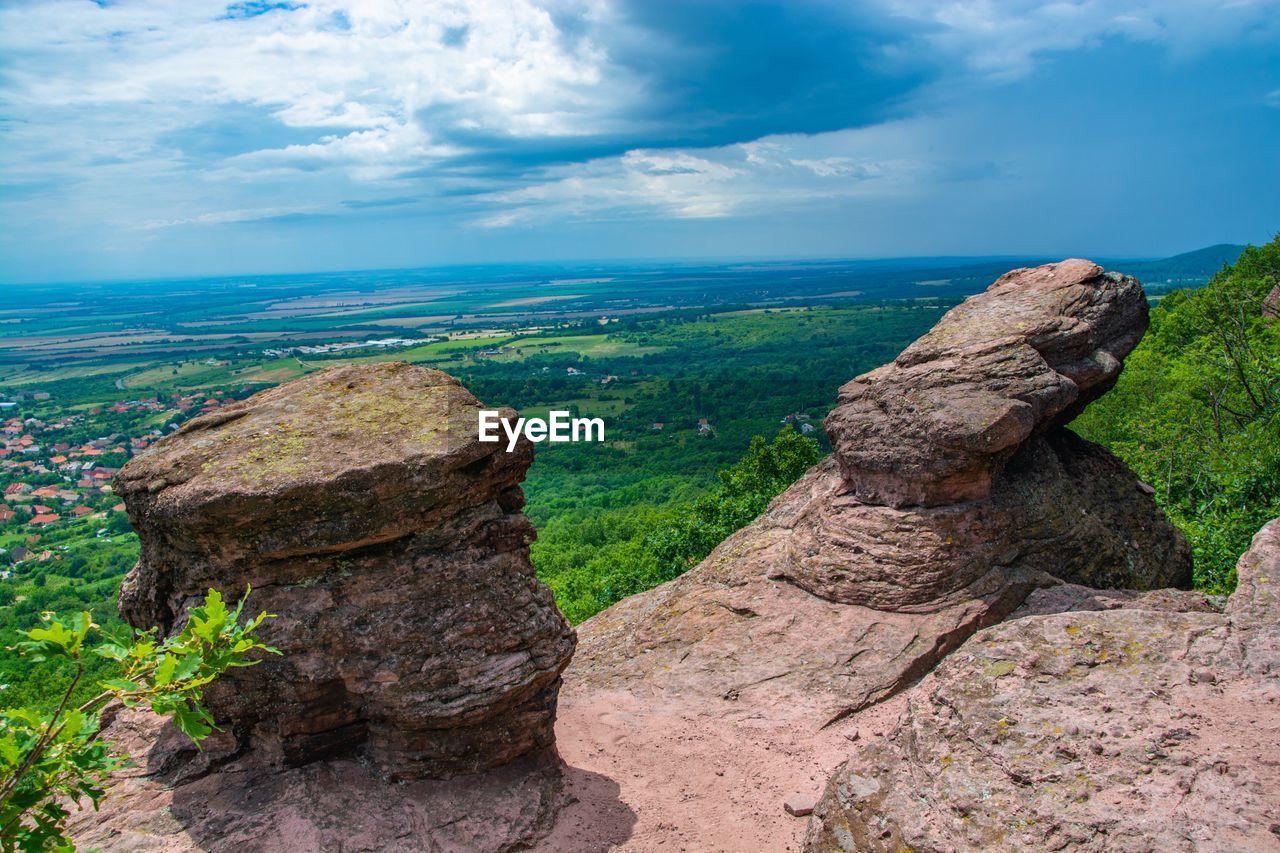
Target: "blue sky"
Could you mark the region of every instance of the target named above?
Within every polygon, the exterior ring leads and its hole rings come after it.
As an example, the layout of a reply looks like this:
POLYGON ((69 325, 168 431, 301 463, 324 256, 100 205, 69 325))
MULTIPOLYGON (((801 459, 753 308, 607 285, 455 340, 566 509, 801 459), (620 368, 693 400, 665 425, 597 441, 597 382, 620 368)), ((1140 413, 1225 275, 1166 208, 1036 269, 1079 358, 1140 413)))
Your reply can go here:
POLYGON ((200 0, 34 0, 0 3, 0 280, 13 282, 409 266, 467 262, 608 258, 868 256, 1009 254, 1123 256, 1169 254, 1217 242, 1265 241, 1280 230, 1280 0, 1057 2, 710 2, 665 0, 204 2, 200 0))

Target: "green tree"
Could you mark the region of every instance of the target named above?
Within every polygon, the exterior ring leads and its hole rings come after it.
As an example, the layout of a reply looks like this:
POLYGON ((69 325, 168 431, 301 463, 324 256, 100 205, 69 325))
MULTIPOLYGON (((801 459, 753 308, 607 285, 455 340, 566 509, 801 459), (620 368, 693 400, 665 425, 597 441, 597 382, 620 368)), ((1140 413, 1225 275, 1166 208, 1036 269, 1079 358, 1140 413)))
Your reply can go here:
POLYGON ((706 557, 719 543, 759 515, 771 500, 822 458, 819 443, 785 427, 771 443, 759 435, 751 439, 747 452, 738 462, 719 472, 717 485, 702 496, 660 509, 633 506, 592 514, 571 525, 553 524, 534 543, 533 556, 541 577, 555 592, 558 606, 572 622, 580 622, 618 601, 677 577, 706 557))
POLYGON ((1156 489, 1156 500, 1187 536, 1193 550, 1196 586, 1209 592, 1228 593, 1235 587, 1235 564, 1259 526, 1280 514, 1280 322, 1263 314, 1263 300, 1280 281, 1280 242, 1280 237, 1265 246, 1246 248, 1234 265, 1222 268, 1203 289, 1170 292, 1152 312, 1149 333, 1128 360, 1115 390, 1087 409, 1073 427, 1084 436, 1108 446, 1156 489))
POLYGON ((106 636, 91 650, 94 655, 118 663, 122 675, 99 682, 100 693, 77 707, 71 707, 73 694, 87 670, 88 642, 101 633, 87 610, 64 621, 52 613, 45 613, 40 627, 21 632, 27 639, 17 644, 17 650, 33 662, 61 660, 75 672, 57 707, 49 713, 25 707, 0 711, 0 849, 38 851, 73 849, 64 831, 68 803, 87 797, 96 807, 110 772, 127 764, 128 760, 113 753, 111 744, 99 739, 99 712, 109 701, 118 700, 127 707, 144 706, 170 719, 197 744, 212 732, 213 720, 201 703, 203 687, 231 668, 255 665, 254 652, 280 653, 256 640, 253 632, 272 615, 263 613, 241 622, 248 591, 233 611, 227 608, 220 594, 211 588, 201 606, 192 608, 183 631, 159 641, 154 630, 138 633, 128 639, 106 636))

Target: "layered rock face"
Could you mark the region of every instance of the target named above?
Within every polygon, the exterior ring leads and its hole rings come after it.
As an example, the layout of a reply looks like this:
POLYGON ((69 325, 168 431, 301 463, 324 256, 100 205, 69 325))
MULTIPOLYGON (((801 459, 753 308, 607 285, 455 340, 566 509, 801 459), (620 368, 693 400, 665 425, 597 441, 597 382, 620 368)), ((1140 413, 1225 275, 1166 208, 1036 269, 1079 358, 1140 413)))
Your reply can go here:
POLYGON ((1189 595, 1118 596, 1070 587, 1039 593, 1009 620, 975 635, 907 695, 906 710, 888 738, 861 746, 832 777, 809 825, 809 851, 988 850, 1259 850, 1280 848, 1280 763, 1275 752, 1280 723, 1280 527, 1279 518, 1260 530, 1238 567, 1239 585, 1222 613, 1189 595))
POLYGON ((379 770, 396 778, 439 777, 496 766, 552 744, 559 677, 574 651, 575 636, 528 563, 534 530, 523 514, 520 484, 533 454, 524 440, 513 453, 476 439, 479 402, 454 379, 437 371, 393 362, 324 371, 262 393, 190 423, 123 468, 116 481, 141 542, 141 560, 123 582, 119 609, 133 625, 170 631, 182 624, 187 608, 211 587, 234 599, 252 585, 251 607, 280 614, 263 628, 264 638, 285 654, 223 678, 207 689, 207 705, 238 739, 235 748, 274 762, 297 764, 358 749, 379 770))
POLYGON ((966 300, 889 364, 854 379, 840 389, 839 402, 825 424, 850 491, 863 502, 895 506, 948 504, 987 497, 1006 462, 1033 436, 1070 421, 1087 404, 1114 385, 1124 359, 1142 337, 1148 324, 1146 297, 1136 279, 1105 271, 1091 262, 1075 259, 1031 269, 1017 269, 1001 277, 984 293, 966 300))
POLYGON ((1262 311, 1264 316, 1273 319, 1280 319, 1280 285, 1276 285, 1264 299, 1262 311))

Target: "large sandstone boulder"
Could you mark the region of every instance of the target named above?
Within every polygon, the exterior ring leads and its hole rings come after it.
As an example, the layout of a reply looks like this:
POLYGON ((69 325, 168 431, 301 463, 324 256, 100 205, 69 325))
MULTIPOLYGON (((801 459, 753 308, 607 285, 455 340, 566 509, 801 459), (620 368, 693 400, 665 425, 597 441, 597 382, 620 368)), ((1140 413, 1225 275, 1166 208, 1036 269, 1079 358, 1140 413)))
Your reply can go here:
POLYGON ((827 420, 835 452, 774 501, 762 517, 721 544, 704 562, 670 584, 628 599, 585 623, 573 681, 603 687, 642 683, 685 695, 776 697, 801 694, 820 724, 855 712, 910 684, 976 630, 1004 618, 1035 588, 1061 581, 1139 589, 1188 585, 1191 555, 1184 539, 1159 511, 1146 486, 1113 455, 1063 429, 1058 423, 1109 387, 1146 326, 1146 305, 1138 282, 1078 260, 1008 274, 952 311, 892 364, 873 373, 827 420), (942 503, 943 488, 899 507, 881 490, 866 496, 848 478, 871 450, 899 476, 924 484, 937 481, 913 465, 951 453, 932 430, 939 412, 966 411, 967 400, 994 401, 1002 411, 1033 414, 1025 430, 1001 444, 1000 464, 982 463, 985 490, 942 503), (991 365, 1017 366, 1024 381, 985 372, 991 365), (1033 385, 1046 393, 1023 393, 1033 385))
POLYGON ((351 366, 319 372, 193 420, 123 468, 116 481, 141 542, 141 559, 122 584, 120 611, 133 625, 169 631, 182 624, 188 607, 211 587, 236 598, 252 585, 252 607, 279 614, 263 628, 264 638, 285 654, 226 676, 207 690, 207 706, 237 739, 236 748, 291 765, 357 750, 381 772, 397 777, 437 777, 496 766, 552 744, 559 676, 573 652, 576 637, 533 572, 527 552, 535 532, 523 514, 520 484, 533 453, 523 440, 513 452, 477 440, 477 400, 446 373, 400 363, 351 366))
POLYGON ((840 389, 839 402, 825 422, 835 453, 853 495, 866 502, 895 506, 947 504, 986 497, 1003 466, 1030 437, 1067 422, 1116 382, 1123 359, 1139 342, 1147 326, 1147 303, 1136 279, 1105 271, 1087 260, 1069 260, 1032 269, 1014 270, 946 314, 933 329, 902 352, 893 362, 852 380, 840 389))
MULTIPOLYGON (((1226 616, 1202 595, 1155 588, 1189 582, 1189 550, 1136 477, 1115 457, 1065 431, 1063 424, 1110 385, 1147 323, 1137 282, 1076 261, 1011 274, 955 310, 896 362, 849 385, 827 424, 836 451, 683 577, 621 602, 580 626, 581 645, 563 676, 555 741, 569 768, 560 776, 539 749, 572 637, 529 572, 518 488, 528 450, 506 457, 474 442, 475 401, 442 374, 396 375, 397 414, 427 411, 393 427, 371 413, 358 431, 379 436, 370 446, 308 480, 316 453, 350 436, 342 421, 375 410, 380 392, 347 404, 366 376, 334 373, 255 398, 229 421, 195 424, 124 473, 131 514, 145 532, 143 556, 121 599, 134 621, 173 627, 206 584, 231 592, 252 579, 289 654, 210 694, 231 739, 194 761, 157 742, 143 777, 116 782, 103 814, 80 818, 82 841, 163 849, 314 846, 318 849, 795 849, 806 826, 781 808, 818 794, 832 769, 857 751, 828 787, 809 835, 815 848, 874 849, 919 838, 920 849, 1091 844, 1126 818, 1116 811, 1093 823, 1076 819, 1063 793, 1101 765, 1081 764, 1069 778, 1037 763, 1067 702, 1080 713, 1073 725, 1107 732, 1102 754, 1125 740, 1103 724, 1121 707, 1135 730, 1184 711, 1182 701, 1216 701, 1238 730, 1254 694, 1203 694, 1219 658, 1263 684, 1279 648, 1271 629, 1232 627, 1277 622, 1263 586, 1276 570, 1241 571, 1241 588, 1226 616), (371 787, 349 757, 306 763, 262 779, 256 753, 296 761, 354 744, 390 773, 443 775, 531 750, 511 764, 444 782, 371 787), (955 763, 992 782, 971 792, 978 804, 1003 796, 1019 816, 1002 831, 966 799, 956 828, 939 778, 955 763), (1079 688, 1112 665, 1127 705, 1079 688), (222 460, 284 461, 272 486, 222 460), (315 423, 315 442, 285 432, 272 452, 256 443, 298 422, 315 423), (954 751, 923 759, 911 750, 915 730, 954 751), (1011 708, 999 692, 1016 677, 1029 710, 1011 708), (1033 833, 1060 804, 1069 813, 1054 832, 1033 833), (952 720, 945 703, 973 709, 952 720), (937 708, 921 698, 941 684, 937 708)), ((1230 752, 1191 780, 1218 792, 1235 771, 1248 796, 1279 784, 1230 752)), ((1212 829, 1254 843, 1267 808, 1236 804, 1212 829)), ((1128 806, 1166 805, 1119 765, 1102 789, 1128 806)), ((1181 717, 1158 738, 1184 743, 1183 729, 1216 744, 1181 717)), ((156 723, 121 717, 109 735, 156 723)), ((1171 832, 1194 832, 1189 821, 1174 817, 1171 832)))
POLYGON ((809 851, 990 850, 1280 850, 1280 518, 1262 528, 1238 566, 1239 586, 1221 612, 1189 595, 1102 596, 1079 588, 1044 590, 1008 620, 974 635, 907 695, 906 709, 888 738, 866 743, 832 777, 809 825, 809 851), (1065 605, 1084 609, 1052 613, 1065 605))
MULTIPOLYGON (((579 626, 580 647, 565 676, 558 744, 576 765, 621 780, 624 799, 641 818, 634 850, 683 845, 693 849, 783 849, 800 838, 801 825, 781 810, 794 794, 817 793, 831 768, 849 754, 849 737, 872 743, 886 709, 977 631, 1002 621, 1032 597, 1063 594, 1064 582, 1142 591, 1190 584, 1190 549, 1156 506, 1149 488, 1111 454, 1065 430, 1063 424, 1109 387, 1146 327, 1146 306, 1138 283, 1083 261, 1013 272, 954 310, 897 361, 849 385, 827 423, 835 452, 775 500, 761 517, 723 542, 701 564, 669 583, 622 601, 579 626)), ((1171 602, 1188 610, 1204 609, 1203 595, 1128 591, 1093 597, 1104 602, 1171 602)), ((1083 593, 1065 598, 1070 607, 1091 596, 1083 593)))

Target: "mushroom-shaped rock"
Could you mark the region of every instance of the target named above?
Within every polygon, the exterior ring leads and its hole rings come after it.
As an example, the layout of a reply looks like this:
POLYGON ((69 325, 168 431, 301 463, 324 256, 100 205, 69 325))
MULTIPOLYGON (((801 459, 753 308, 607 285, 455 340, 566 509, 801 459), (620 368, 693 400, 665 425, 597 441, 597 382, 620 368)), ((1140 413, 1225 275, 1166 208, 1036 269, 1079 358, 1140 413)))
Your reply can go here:
POLYGON ((986 497, 1003 465, 1032 437, 1068 421, 1115 383, 1124 357, 1135 347, 1147 328, 1147 304, 1140 284, 1134 278, 1106 272, 1092 262, 1077 259, 1006 273, 982 293, 965 300, 889 364, 854 379, 840 389, 839 403, 825 421, 841 471, 853 494, 863 502, 896 506, 949 504, 986 497))
POLYGON ((445 373, 401 363, 381 363, 324 370, 195 419, 123 467, 116 481, 141 542, 141 559, 122 584, 120 610, 133 625, 170 631, 184 623, 187 608, 212 587, 233 598, 253 586, 253 606, 279 615, 265 626, 265 639, 285 654, 230 675, 209 687, 206 698, 214 717, 254 752, 292 764, 359 749, 381 771, 397 777, 442 776, 504 764, 525 753, 551 745, 560 675, 573 653, 576 636, 535 576, 527 553, 535 532, 523 513, 522 480, 533 454, 526 440, 507 453, 504 445, 477 441, 479 400, 445 373))

